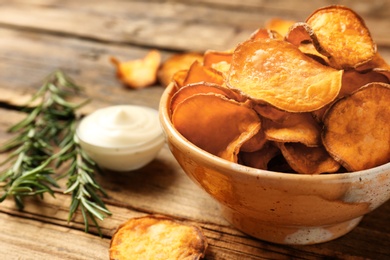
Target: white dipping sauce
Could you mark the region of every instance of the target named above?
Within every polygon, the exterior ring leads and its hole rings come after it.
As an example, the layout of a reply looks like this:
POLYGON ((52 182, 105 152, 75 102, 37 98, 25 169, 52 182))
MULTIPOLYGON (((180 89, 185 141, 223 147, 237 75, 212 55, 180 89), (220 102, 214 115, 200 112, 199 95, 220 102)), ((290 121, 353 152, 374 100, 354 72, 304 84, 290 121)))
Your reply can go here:
POLYGON ((154 159, 164 143, 164 139, 158 116, 158 111, 147 107, 128 105, 118 105, 97 110, 84 118, 80 123, 77 130, 77 135, 80 141, 80 145, 91 158, 101 167, 118 171, 128 171, 137 169, 142 167, 154 159))

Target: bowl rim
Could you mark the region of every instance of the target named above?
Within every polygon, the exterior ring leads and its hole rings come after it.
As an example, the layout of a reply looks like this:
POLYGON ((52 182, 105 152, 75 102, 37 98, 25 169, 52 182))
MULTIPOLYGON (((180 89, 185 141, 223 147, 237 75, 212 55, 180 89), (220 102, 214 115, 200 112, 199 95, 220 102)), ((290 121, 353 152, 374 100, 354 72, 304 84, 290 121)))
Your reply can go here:
POLYGON ((161 125, 165 135, 169 134, 180 147, 188 148, 192 154, 194 154, 198 157, 205 158, 207 162, 211 159, 217 167, 233 170, 228 172, 235 172, 248 175, 254 177, 260 176, 275 179, 275 178, 280 179, 304 180, 316 178, 316 180, 328 180, 333 179, 338 180, 343 179, 360 178, 366 175, 379 174, 385 172, 390 172, 390 162, 385 164, 368 169, 358 171, 341 173, 308 174, 298 174, 279 172, 260 169, 251 167, 228 161, 201 149, 189 141, 175 129, 172 123, 168 112, 169 110, 168 101, 172 95, 175 87, 174 83, 170 83, 164 91, 161 97, 159 107, 159 116, 161 125))

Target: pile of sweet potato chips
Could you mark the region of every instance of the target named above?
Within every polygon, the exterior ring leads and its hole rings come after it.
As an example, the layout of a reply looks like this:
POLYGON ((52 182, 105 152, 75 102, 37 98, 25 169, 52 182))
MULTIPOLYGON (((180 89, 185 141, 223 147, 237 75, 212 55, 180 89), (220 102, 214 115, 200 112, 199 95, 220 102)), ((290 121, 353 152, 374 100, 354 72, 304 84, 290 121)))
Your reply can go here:
MULTIPOLYGON (((369 31, 362 18, 349 8, 342 6, 328 6, 315 11, 303 23, 276 19, 256 31, 234 49, 225 51, 205 51, 202 60, 196 60, 191 66, 176 72, 172 78, 176 91, 171 100, 171 117, 174 127, 188 140, 205 151, 230 161, 257 168, 283 172, 309 174, 336 173, 362 170, 388 163, 390 158, 390 67, 379 54, 369 31)), ((160 68, 160 75, 164 75, 164 70, 160 68)))
POLYGON ((177 90, 171 99, 171 118, 174 126, 184 137, 203 150, 230 161, 261 169, 286 172, 308 174, 334 173, 364 170, 390 162, 390 67, 381 57, 367 27, 361 17, 349 8, 342 6, 329 6, 317 10, 303 22, 295 22, 276 19, 257 31, 233 50, 204 52, 203 61, 195 61, 189 68, 176 72, 172 78, 177 90))

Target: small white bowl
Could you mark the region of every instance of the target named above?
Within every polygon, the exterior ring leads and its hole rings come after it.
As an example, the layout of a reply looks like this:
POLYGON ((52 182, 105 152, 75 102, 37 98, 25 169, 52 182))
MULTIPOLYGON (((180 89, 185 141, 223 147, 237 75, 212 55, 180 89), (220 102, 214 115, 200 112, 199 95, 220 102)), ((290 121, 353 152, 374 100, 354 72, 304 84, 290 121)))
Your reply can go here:
POLYGON ((158 116, 158 111, 147 107, 128 105, 116 105, 97 110, 89 115, 82 119, 77 129, 77 135, 81 147, 100 167, 116 171, 129 171, 138 169, 146 165, 154 159, 164 144, 164 138, 158 116))

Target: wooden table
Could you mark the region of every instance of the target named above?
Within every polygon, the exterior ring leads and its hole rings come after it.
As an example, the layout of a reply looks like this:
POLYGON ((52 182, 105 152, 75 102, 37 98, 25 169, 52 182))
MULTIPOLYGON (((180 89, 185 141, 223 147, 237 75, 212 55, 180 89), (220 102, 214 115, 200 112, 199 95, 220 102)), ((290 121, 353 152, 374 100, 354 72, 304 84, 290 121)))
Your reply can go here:
MULTIPOLYGON (((278 17, 303 21, 312 11, 328 2, 330 4, 342 1, 296 1, 286 0, 273 1, 235 0, 231 1, 215 0, 152 1, 120 0, 105 1, 85 0, 46 0, 12 1, 0 0, 0 143, 11 137, 5 130, 25 116, 18 109, 38 88, 44 77, 56 69, 61 69, 86 88, 86 95, 94 100, 87 107, 91 110, 115 104, 135 104, 156 108, 164 88, 158 85, 140 90, 125 89, 115 76, 115 70, 109 59, 112 55, 122 60, 129 60, 143 57, 151 48, 161 50, 164 59, 180 51, 203 51, 207 49, 225 50, 234 46, 271 18, 278 17)), ((98 236, 94 228, 86 234, 80 214, 68 224, 67 219, 70 197, 63 194, 63 189, 56 190, 55 197, 45 196, 44 200, 28 198, 24 211, 18 211, 13 201, 9 199, 0 204, 0 254, 2 259, 108 259, 108 250, 111 237, 118 226, 129 218, 154 213, 163 214, 195 223, 202 227, 210 243, 205 259, 390 259, 390 201, 365 217, 358 227, 348 234, 334 241, 317 245, 303 246, 291 246, 277 245, 254 239, 238 231, 222 218, 218 204, 190 180, 180 168, 168 149, 164 147, 157 159, 142 169, 128 173, 105 172, 97 178, 108 193, 108 198, 104 200, 114 215, 101 222, 103 237, 98 236)), ((363 16, 383 57, 390 62, 390 4, 387 0, 368 1, 343 1, 363 16)))

